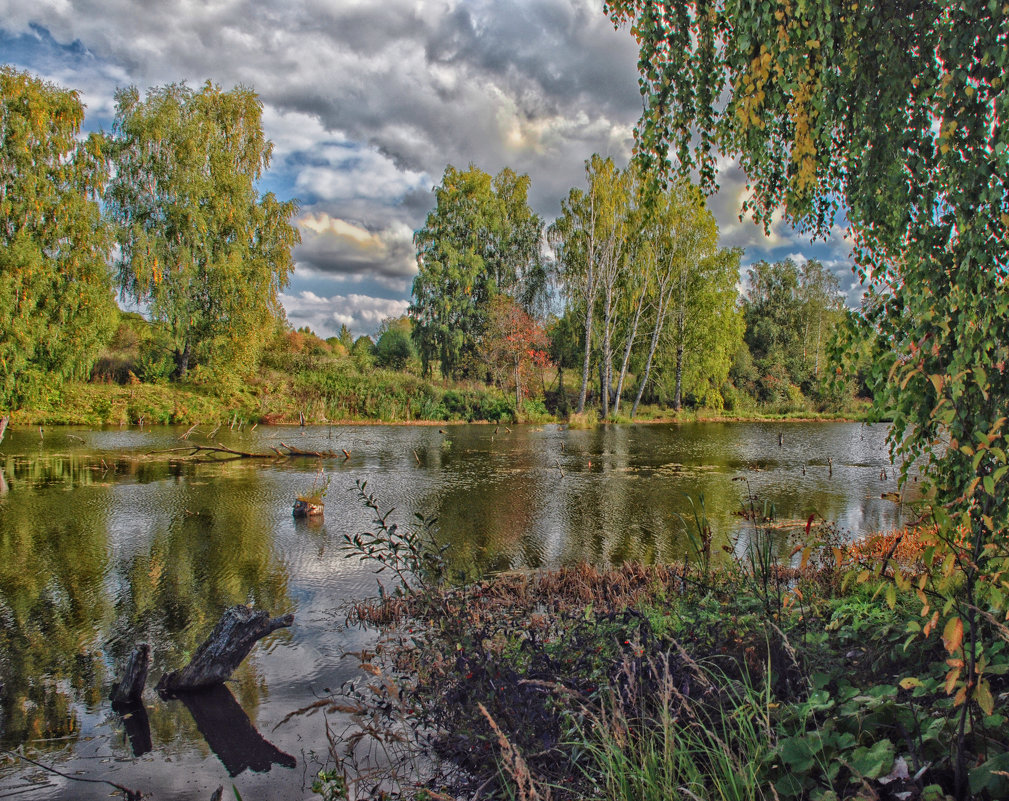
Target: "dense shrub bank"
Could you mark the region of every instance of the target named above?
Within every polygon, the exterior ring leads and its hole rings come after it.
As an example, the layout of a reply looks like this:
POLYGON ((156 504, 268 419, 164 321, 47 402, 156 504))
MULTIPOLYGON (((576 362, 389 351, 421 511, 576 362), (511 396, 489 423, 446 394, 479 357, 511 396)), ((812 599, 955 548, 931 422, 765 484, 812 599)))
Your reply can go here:
MULTIPOLYGON (((583 566, 543 573, 509 573, 451 590, 427 582, 351 609, 350 620, 382 628, 387 635, 379 647, 360 656, 368 678, 319 704, 354 716, 356 734, 332 746, 333 767, 322 775, 317 789, 327 797, 531 799, 765 799, 942 801, 954 795, 958 705, 949 673, 963 654, 956 632, 922 628, 921 602, 903 583, 925 586, 923 577, 944 569, 934 555, 934 529, 896 532, 847 547, 827 526, 788 557, 767 559, 758 533, 736 561, 713 568, 700 550, 693 561, 667 566, 628 565, 604 570, 583 566), (381 740, 390 766, 381 778, 368 774, 366 791, 355 757, 363 741, 381 740)), ((993 702, 973 706, 964 746, 969 752, 970 798, 1001 799, 1009 792, 1009 721, 993 702)), ((987 691, 994 700, 1009 693, 1009 659, 1004 626, 992 618, 983 634, 987 691)))
MULTIPOLYGON (((116 334, 92 371, 89 381, 67 381, 37 392, 32 402, 11 413, 14 424, 134 425, 215 423, 242 424, 357 422, 546 421, 566 418, 576 393, 575 376, 569 371, 548 390, 541 375, 537 394, 528 395, 517 410, 514 391, 474 380, 455 382, 436 377, 422 377, 417 357, 406 358, 390 344, 403 343, 401 329, 391 325, 375 344, 368 337, 323 340, 308 331, 278 331, 256 369, 245 374, 195 366, 183 382, 172 380, 173 361, 159 339, 159 330, 136 314, 122 314, 116 334)), ((729 419, 832 418, 864 415, 865 407, 850 403, 838 412, 818 412, 814 403, 733 403, 721 409, 690 408, 674 414, 665 406, 642 405, 637 420, 687 420, 725 417, 729 419)), ((580 426, 597 424, 599 418, 592 409, 574 423, 580 426)), ((628 422, 631 418, 615 416, 613 422, 628 422)))

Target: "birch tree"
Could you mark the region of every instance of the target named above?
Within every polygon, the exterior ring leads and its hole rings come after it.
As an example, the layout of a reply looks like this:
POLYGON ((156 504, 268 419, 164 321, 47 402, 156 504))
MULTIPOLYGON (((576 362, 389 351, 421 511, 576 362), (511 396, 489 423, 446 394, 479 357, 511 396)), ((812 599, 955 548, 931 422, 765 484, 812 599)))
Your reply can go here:
POLYGON ((0 418, 63 378, 86 378, 102 344, 110 337, 116 314, 108 265, 112 241, 98 204, 108 174, 103 141, 96 135, 78 139, 85 111, 77 93, 7 67, 0 67, 0 418))
POLYGON ((166 325, 175 361, 175 378, 184 379, 193 363, 225 368, 253 365, 276 318, 282 313, 278 298, 293 269, 292 247, 301 241, 297 230, 290 222, 298 207, 294 201, 280 202, 271 192, 260 197, 256 184, 269 165, 272 149, 262 130, 262 104, 253 90, 241 86, 227 92, 208 82, 198 91, 179 83, 151 89, 143 99, 136 87, 118 91, 113 136, 115 174, 108 191, 109 208, 118 224, 121 253, 117 267, 122 295, 146 305, 152 318, 166 325))

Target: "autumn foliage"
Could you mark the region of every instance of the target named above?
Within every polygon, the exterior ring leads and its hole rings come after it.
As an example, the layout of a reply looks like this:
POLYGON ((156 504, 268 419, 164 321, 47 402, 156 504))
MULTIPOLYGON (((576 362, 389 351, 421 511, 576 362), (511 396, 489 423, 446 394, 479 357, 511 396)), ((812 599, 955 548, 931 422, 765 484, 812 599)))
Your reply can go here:
POLYGON ((497 385, 514 388, 517 410, 521 407, 522 398, 528 395, 531 386, 538 380, 542 383, 542 371, 550 365, 549 351, 550 341, 543 329, 510 297, 499 295, 490 301, 486 331, 482 343, 480 354, 497 385))

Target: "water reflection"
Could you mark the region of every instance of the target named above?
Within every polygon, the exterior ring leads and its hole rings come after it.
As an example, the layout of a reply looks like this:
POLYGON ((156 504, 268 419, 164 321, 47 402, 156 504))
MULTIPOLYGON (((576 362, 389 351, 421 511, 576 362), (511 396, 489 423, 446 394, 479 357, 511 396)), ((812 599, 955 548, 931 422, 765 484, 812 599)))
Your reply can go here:
POLYGON ((344 535, 370 529, 374 520, 355 495, 354 479, 366 479, 396 523, 410 523, 413 511, 435 517, 455 568, 470 575, 505 569, 580 562, 667 561, 684 555, 683 518, 691 519, 690 497, 703 499, 716 536, 715 553, 747 529, 738 513, 748 491, 774 502, 778 518, 802 520, 814 512, 855 533, 901 525, 905 507, 880 497, 897 489, 880 428, 848 424, 701 424, 677 426, 611 426, 574 432, 555 425, 531 427, 456 426, 443 434, 433 427, 360 427, 220 432, 214 439, 239 450, 267 452, 282 439, 306 450, 348 450, 353 456, 321 465, 331 481, 324 520, 292 520, 292 499, 312 485, 320 464, 311 458, 261 463, 197 464, 150 453, 178 447, 181 429, 91 431, 52 429, 41 443, 36 432, 8 430, 0 457, 0 744, 71 755, 63 767, 91 771, 100 759, 126 773, 122 784, 139 786, 138 776, 163 798, 188 798, 222 783, 221 770, 234 777, 247 797, 289 796, 302 771, 276 770, 305 750, 325 749, 325 734, 317 717, 272 728, 290 712, 359 674, 344 652, 361 649, 363 634, 341 629, 340 605, 374 591, 375 579, 367 568, 345 559, 339 545, 344 535), (275 615, 295 613, 295 626, 261 642, 215 702, 162 702, 149 692, 143 708, 113 711, 105 700, 116 672, 139 640, 152 644, 151 687, 164 670, 180 668, 228 606, 248 602, 275 615))
POLYGON ((264 738, 251 723, 248 716, 225 685, 219 685, 197 692, 178 693, 177 697, 191 714, 200 733, 228 771, 229 776, 234 777, 249 769, 258 772, 268 772, 274 764, 293 769, 297 763, 294 757, 285 753, 264 738))
MULTIPOLYGON (((241 602, 284 613, 295 608, 288 591, 289 578, 281 555, 273 549, 273 531, 258 488, 258 471, 219 472, 214 483, 199 480, 191 465, 58 455, 43 458, 6 458, 11 490, 0 510, 0 648, 4 686, 1 701, 4 743, 52 741, 61 747, 80 733, 80 712, 100 706, 114 677, 111 666, 123 664, 138 640, 151 642, 154 654, 152 675, 181 666, 227 607, 241 602), (136 492, 144 484, 157 485, 150 491, 136 492)), ((153 721, 172 741, 188 728, 190 740, 196 735, 187 714, 167 714, 159 707, 153 721)), ((254 678, 243 683, 245 706, 253 712, 268 688, 254 678)), ((127 728, 134 753, 137 749, 134 716, 127 728)))

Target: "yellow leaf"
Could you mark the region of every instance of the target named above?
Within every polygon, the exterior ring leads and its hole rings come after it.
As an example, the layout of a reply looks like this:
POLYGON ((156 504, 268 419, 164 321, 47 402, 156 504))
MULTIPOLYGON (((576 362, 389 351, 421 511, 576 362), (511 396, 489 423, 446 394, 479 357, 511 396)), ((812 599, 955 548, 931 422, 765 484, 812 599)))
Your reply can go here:
POLYGON ((966 686, 962 686, 958 691, 955 697, 953 702, 955 707, 965 703, 967 690, 966 686))
POLYGON ((892 611, 895 608, 896 600, 896 587, 892 584, 887 584, 885 592, 885 599, 887 604, 892 611))
POLYGON ((942 637, 945 647, 948 653, 952 653, 960 648, 963 638, 963 624, 958 615, 950 619, 945 626, 942 637))
POLYGON ((982 711, 987 715, 993 715, 994 701, 988 681, 981 678, 974 692, 974 697, 982 711))
POLYGON ((906 677, 900 680, 899 685, 903 690, 908 690, 922 685, 922 683, 917 677, 906 677))
POLYGON ((959 678, 961 672, 961 668, 957 667, 952 669, 947 673, 945 681, 945 690, 947 695, 951 694, 953 691, 959 678))

